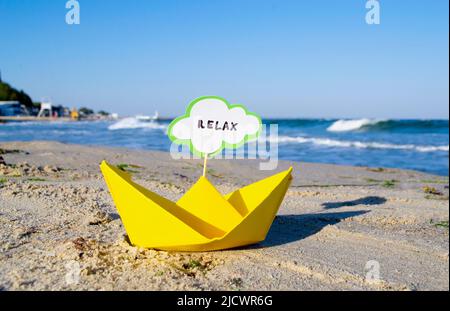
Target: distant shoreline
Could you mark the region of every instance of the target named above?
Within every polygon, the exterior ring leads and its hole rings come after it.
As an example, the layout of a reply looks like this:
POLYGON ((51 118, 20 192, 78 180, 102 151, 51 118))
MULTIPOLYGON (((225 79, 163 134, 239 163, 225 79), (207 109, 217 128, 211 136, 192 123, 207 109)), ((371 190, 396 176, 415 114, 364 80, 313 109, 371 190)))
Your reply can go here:
MULTIPOLYGON (((263 120, 270 121, 293 121, 300 120, 309 121, 320 120, 333 122, 334 121, 344 120, 349 121, 356 120, 375 120, 380 122, 397 121, 403 122, 414 121, 420 121, 424 122, 428 121, 449 122, 449 118, 423 118, 425 119, 417 118, 394 118, 390 119, 374 118, 331 118, 319 117, 315 118, 303 117, 262 117, 263 120)), ((24 116, 0 116, 0 122, 31 121, 41 121, 45 122, 52 121, 96 121, 100 120, 109 121, 113 121, 115 120, 110 118, 96 119, 85 118, 78 120, 74 120, 69 118, 59 117, 46 117, 24 116)), ((177 117, 166 117, 158 117, 157 121, 170 121, 175 119, 177 117)), ((134 118, 136 116, 122 116, 118 119, 130 118, 134 118)))

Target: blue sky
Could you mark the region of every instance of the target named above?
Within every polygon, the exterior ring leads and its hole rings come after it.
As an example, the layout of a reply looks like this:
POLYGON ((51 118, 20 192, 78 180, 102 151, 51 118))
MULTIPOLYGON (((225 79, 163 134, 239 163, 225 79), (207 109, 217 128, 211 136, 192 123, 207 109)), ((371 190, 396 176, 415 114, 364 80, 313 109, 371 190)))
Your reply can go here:
POLYGON ((71 106, 87 106, 128 115, 139 113, 151 114, 155 110, 166 116, 182 115, 190 100, 203 95, 219 95, 234 103, 240 103, 265 117, 432 118, 449 118, 449 84, 448 0, 423 1, 403 0, 381 1, 381 25, 367 25, 365 21, 365 0, 311 0, 307 1, 267 0, 126 0, 79 0, 81 8, 81 24, 69 26, 65 22, 66 0, 0 0, 0 25, 2 32, 0 47, 0 68, 4 80, 26 91, 36 100, 49 96, 55 103, 71 106))

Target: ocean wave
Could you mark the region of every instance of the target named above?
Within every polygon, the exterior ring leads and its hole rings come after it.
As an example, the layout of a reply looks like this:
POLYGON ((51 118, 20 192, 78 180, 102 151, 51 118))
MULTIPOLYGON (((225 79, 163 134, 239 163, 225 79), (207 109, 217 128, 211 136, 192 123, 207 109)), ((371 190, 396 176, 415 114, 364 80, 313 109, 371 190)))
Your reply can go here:
POLYGON ((413 132, 422 133, 440 131, 448 131, 449 125, 449 120, 400 120, 378 119, 372 119, 364 118, 362 119, 344 119, 338 120, 328 126, 327 131, 332 132, 366 131, 390 131, 413 132))
POLYGON ((113 124, 108 127, 109 130, 133 129, 143 128, 144 129, 156 129, 165 130, 166 126, 153 121, 151 122, 143 122, 136 119, 136 118, 131 117, 129 118, 125 118, 113 124))
POLYGON ((368 126, 377 124, 381 122, 386 122, 386 120, 382 120, 362 119, 357 119, 355 120, 341 120, 335 121, 332 125, 327 128, 327 131, 334 132, 342 132, 359 130, 363 128, 368 126))
POLYGON ((352 148, 367 149, 384 149, 407 150, 411 150, 421 152, 449 152, 449 145, 445 146, 428 146, 408 144, 395 144, 375 142, 348 141, 344 140, 338 140, 326 138, 302 137, 280 136, 278 137, 271 137, 268 139, 272 142, 278 141, 276 142, 281 143, 297 143, 301 144, 306 143, 310 143, 314 145, 332 147, 352 148))

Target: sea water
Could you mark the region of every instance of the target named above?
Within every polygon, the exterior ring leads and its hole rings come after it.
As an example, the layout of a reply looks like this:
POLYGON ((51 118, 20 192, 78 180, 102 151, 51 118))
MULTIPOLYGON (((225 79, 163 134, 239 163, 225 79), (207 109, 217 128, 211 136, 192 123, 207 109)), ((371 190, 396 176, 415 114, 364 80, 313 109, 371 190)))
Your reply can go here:
MULTIPOLYGON (((289 160, 375 167, 387 167, 417 170, 445 176, 449 175, 449 120, 385 120, 363 119, 352 120, 320 119, 271 119, 262 121, 266 124, 278 124, 278 155, 280 159, 289 160)), ((51 140, 66 143, 106 146, 117 146, 138 149, 169 151, 171 143, 166 134, 169 121, 143 122, 133 118, 126 118, 116 121, 44 122, 0 123, 0 142, 13 141, 51 140)))

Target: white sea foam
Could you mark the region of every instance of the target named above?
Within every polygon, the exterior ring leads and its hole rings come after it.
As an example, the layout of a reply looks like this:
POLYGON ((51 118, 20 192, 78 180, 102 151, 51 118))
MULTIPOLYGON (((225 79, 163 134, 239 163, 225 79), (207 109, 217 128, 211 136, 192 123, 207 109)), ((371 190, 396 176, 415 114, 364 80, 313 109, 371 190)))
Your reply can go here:
POLYGON ((449 146, 428 146, 408 144, 395 144, 375 142, 348 141, 346 140, 337 140, 325 138, 303 137, 280 136, 278 137, 271 137, 268 139, 272 142, 278 141, 278 143, 300 143, 298 144, 309 143, 315 145, 321 146, 336 147, 349 148, 372 149, 385 149, 408 150, 412 150, 420 152, 424 152, 449 151, 449 146))
POLYGON ((359 130, 365 126, 376 124, 384 120, 378 120, 368 119, 364 118, 366 119, 346 120, 341 120, 335 121, 332 125, 327 128, 327 131, 334 132, 342 132, 359 130))
POLYGON ((125 118, 113 124, 108 127, 109 130, 133 129, 143 128, 144 129, 156 129, 165 130, 166 126, 153 121, 151 122, 143 122, 138 120, 138 119, 131 117, 127 118, 125 118))
POLYGON ((446 146, 417 146, 417 150, 423 152, 443 151, 449 151, 449 147, 448 145, 446 146))

